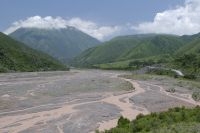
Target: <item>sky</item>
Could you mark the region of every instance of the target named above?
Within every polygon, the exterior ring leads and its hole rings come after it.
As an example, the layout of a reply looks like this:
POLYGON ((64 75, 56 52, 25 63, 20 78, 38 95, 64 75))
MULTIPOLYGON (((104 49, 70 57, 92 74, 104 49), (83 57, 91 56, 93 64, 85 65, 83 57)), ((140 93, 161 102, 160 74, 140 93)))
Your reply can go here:
POLYGON ((49 28, 65 28, 68 26, 72 26, 100 40, 105 40, 115 36, 129 34, 154 33, 161 33, 182 35, 185 34, 194 34, 200 32, 200 0, 1 0, 0 11, 0 31, 8 34, 14 31, 19 28, 24 27, 49 28))

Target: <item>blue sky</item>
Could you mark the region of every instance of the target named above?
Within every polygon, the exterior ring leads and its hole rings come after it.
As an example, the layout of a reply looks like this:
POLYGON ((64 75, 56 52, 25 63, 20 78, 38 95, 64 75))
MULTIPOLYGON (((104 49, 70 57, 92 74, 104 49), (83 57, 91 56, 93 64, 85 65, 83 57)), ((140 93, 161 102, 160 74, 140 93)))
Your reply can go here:
POLYGON ((32 16, 38 15, 43 16, 60 16, 64 18, 77 17, 94 21, 105 24, 120 24, 124 23, 129 22, 137 23, 143 21, 152 20, 154 15, 158 12, 162 11, 166 9, 171 8, 184 3, 184 0, 1 0, 0 11, 0 15, 3 19, 0 23, 0 30, 3 30, 9 26, 12 22, 32 16))
POLYGON ((196 2, 200 0, 1 0, 0 11, 0 15, 1 19, 0 24, 0 31, 5 31, 9 27, 10 27, 13 22, 20 20, 25 20, 30 17, 37 16, 45 17, 47 16, 51 16, 54 18, 58 16, 63 19, 80 18, 81 20, 93 22, 99 26, 118 26, 127 25, 127 23, 130 23, 132 28, 136 25, 138 25, 137 29, 140 24, 147 22, 153 23, 157 13, 163 13, 170 10, 175 10, 180 7, 186 7, 186 1, 196 2))

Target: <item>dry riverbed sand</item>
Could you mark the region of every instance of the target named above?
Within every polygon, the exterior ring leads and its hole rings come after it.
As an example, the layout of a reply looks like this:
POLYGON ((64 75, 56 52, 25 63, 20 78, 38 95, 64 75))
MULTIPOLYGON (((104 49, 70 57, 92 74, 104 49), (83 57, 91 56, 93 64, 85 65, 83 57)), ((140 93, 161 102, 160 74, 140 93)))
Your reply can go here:
POLYGON ((93 70, 73 70, 70 72, 52 72, 30 73, 0 74, 0 132, 3 133, 42 133, 46 132, 51 133, 86 133, 93 132, 97 129, 101 130, 109 129, 117 125, 117 120, 121 115, 130 119, 134 119, 139 113, 146 114, 153 112, 162 111, 174 106, 180 106, 184 105, 190 107, 199 104, 191 99, 190 94, 184 94, 189 97, 181 97, 178 93, 176 95, 166 92, 162 86, 154 82, 143 81, 121 78, 116 75, 129 74, 128 72, 93 70), (131 89, 133 85, 134 89, 131 89))

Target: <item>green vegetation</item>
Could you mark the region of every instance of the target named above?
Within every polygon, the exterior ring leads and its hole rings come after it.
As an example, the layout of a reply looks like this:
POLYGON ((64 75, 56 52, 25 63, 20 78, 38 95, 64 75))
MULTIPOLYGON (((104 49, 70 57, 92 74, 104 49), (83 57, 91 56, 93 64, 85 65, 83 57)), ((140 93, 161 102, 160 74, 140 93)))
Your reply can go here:
POLYGON ((194 92, 193 91, 192 98, 196 101, 200 101, 200 91, 199 90, 194 92))
POLYGON ((59 62, 53 58, 47 55, 32 49, 19 42, 14 40, 11 38, 7 36, 2 33, 0 33, 0 72, 4 72, 23 71, 41 71, 60 70, 67 70, 66 66, 63 65, 59 62))
POLYGON ((103 64, 95 65, 92 67, 103 69, 110 70, 108 69, 115 70, 125 70, 136 69, 134 67, 130 67, 129 65, 129 61, 120 61, 122 62, 118 62, 103 64))
POLYGON ((138 59, 142 58, 154 56, 167 54, 171 54, 181 47, 184 43, 178 36, 166 35, 156 35, 154 36, 146 39, 145 37, 134 49, 131 49, 120 58, 125 59, 129 59, 136 58, 134 59, 140 58, 138 59))
MULTIPOLYGON (((82 53, 73 60, 72 63, 73 66, 81 67, 96 68, 105 69, 128 70, 134 70, 142 68, 146 66, 150 66, 154 65, 159 64, 165 68, 170 68, 179 70, 183 72, 185 78, 190 79, 195 79, 200 77, 200 34, 197 34, 189 36, 179 36, 156 34, 146 34, 142 35, 121 36, 104 43, 101 45, 87 50, 82 53)), ((162 75, 167 75, 177 77, 175 72, 159 69, 161 70, 151 71, 151 73, 162 75)))
POLYGON ((117 69, 132 69, 148 65, 151 65, 155 63, 162 63, 167 62, 171 59, 170 55, 171 55, 186 43, 179 36, 167 35, 147 34, 145 35, 137 35, 118 37, 111 40, 102 44, 102 45, 89 49, 85 51, 77 57, 76 57, 72 63, 73 65, 81 67, 96 67, 112 69, 112 68, 117 69), (115 66, 119 66, 120 67, 115 67, 115 66), (111 64, 114 63, 114 65, 111 64))
POLYGON ((117 127, 104 132, 102 133, 196 133, 200 132, 200 107, 198 106, 192 109, 187 109, 184 107, 181 108, 177 107, 169 110, 165 112, 157 113, 152 113, 148 115, 145 116, 141 114, 137 116, 136 120, 130 121, 127 119, 122 117, 118 120, 118 124, 117 127))
POLYGON ((196 53, 200 54, 200 37, 199 39, 200 34, 200 33, 192 36, 190 36, 191 40, 192 41, 188 41, 190 42, 188 43, 179 49, 176 53, 176 55, 182 55, 183 53, 186 54, 196 53))
POLYGON ((80 54, 80 55, 73 60, 72 64, 78 66, 90 67, 97 64, 101 64, 113 62, 118 58, 124 53, 130 49, 135 47, 138 42, 139 39, 136 37, 130 37, 128 36, 123 38, 121 37, 115 38, 110 41, 106 42, 99 46, 92 48, 89 49, 80 54))
POLYGON ((176 79, 177 75, 177 74, 169 69, 163 69, 159 68, 161 69, 155 68, 157 69, 149 69, 147 73, 150 74, 163 75, 167 75, 173 77, 175 77, 176 79))
POLYGON ((172 63, 173 65, 173 67, 175 67, 181 70, 185 73, 185 78, 192 79, 196 79, 200 74, 200 40, 199 38, 200 34, 195 34, 197 35, 187 36, 186 36, 181 37, 186 39, 190 38, 191 41, 182 47, 176 52, 174 62, 172 63))
POLYGON ((123 77, 128 79, 141 80, 146 80, 153 79, 157 77, 161 77, 160 76, 147 74, 133 74, 129 75, 120 75, 120 77, 123 77))
POLYGON ((83 51, 91 47, 93 47, 101 43, 96 39, 72 27, 67 27, 69 28, 61 29, 47 29, 27 28, 21 28, 10 34, 10 36, 17 40, 22 42, 32 48, 43 52, 50 55, 55 58, 64 63, 66 63, 70 61, 73 57, 78 55, 79 54, 83 51))
POLYGON ((123 70, 136 70, 146 66, 150 66, 156 64, 164 63, 168 62, 173 59, 168 55, 162 55, 158 57, 152 56, 154 57, 149 57, 140 59, 136 59, 121 61, 110 63, 101 64, 93 65, 93 67, 103 69, 108 69, 106 70, 110 69, 123 70))
POLYGON ((169 63, 170 66, 177 69, 181 70, 185 75, 184 77, 188 79, 195 79, 199 77, 200 73, 200 41, 199 36, 200 38, 200 33, 198 34, 197 34, 189 36, 182 36, 181 38, 186 41, 186 44, 181 47, 180 48, 173 56, 174 60, 170 62, 169 63))

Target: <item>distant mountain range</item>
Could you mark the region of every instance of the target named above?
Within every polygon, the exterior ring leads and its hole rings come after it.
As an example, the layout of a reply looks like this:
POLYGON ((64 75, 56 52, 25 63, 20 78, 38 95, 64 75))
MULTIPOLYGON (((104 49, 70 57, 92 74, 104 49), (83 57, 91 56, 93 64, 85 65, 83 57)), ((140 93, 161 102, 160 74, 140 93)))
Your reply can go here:
POLYGON ((92 47, 96 46, 100 44, 100 41, 88 35, 73 27, 66 27, 68 28, 58 29, 49 29, 29 28, 22 28, 18 29, 14 32, 9 35, 10 36, 15 39, 22 42, 28 46, 34 49, 44 52, 64 63, 68 63, 71 59, 79 54, 85 50, 92 47))
MULTIPOLYGON (((49 29, 27 28, 21 28, 8 35, 18 41, 12 42, 13 44, 19 41, 23 42, 26 46, 45 53, 55 58, 65 64, 69 64, 76 67, 98 68, 105 69, 136 69, 144 66, 156 64, 167 64, 171 66, 191 73, 195 73, 199 71, 198 63, 200 67, 200 34, 179 36, 174 35, 160 34, 143 34, 135 35, 121 36, 114 38, 109 41, 102 43, 96 39, 72 27, 61 29, 49 29), (189 64, 188 60, 192 60, 193 66, 185 65, 183 64, 189 64)), ((42 57, 46 56, 49 59, 51 58, 46 55, 42 53, 42 57)), ((34 51, 33 53, 41 54, 40 52, 34 51)), ((15 59, 19 58, 17 55, 15 59)), ((23 51, 25 49, 20 49, 23 51)))
POLYGON ((23 71, 42 71, 61 70, 67 70, 66 66, 62 64, 58 61, 48 55, 37 51, 31 48, 30 48, 22 43, 17 41, 6 35, 0 32, 0 72, 4 72, 23 71))

